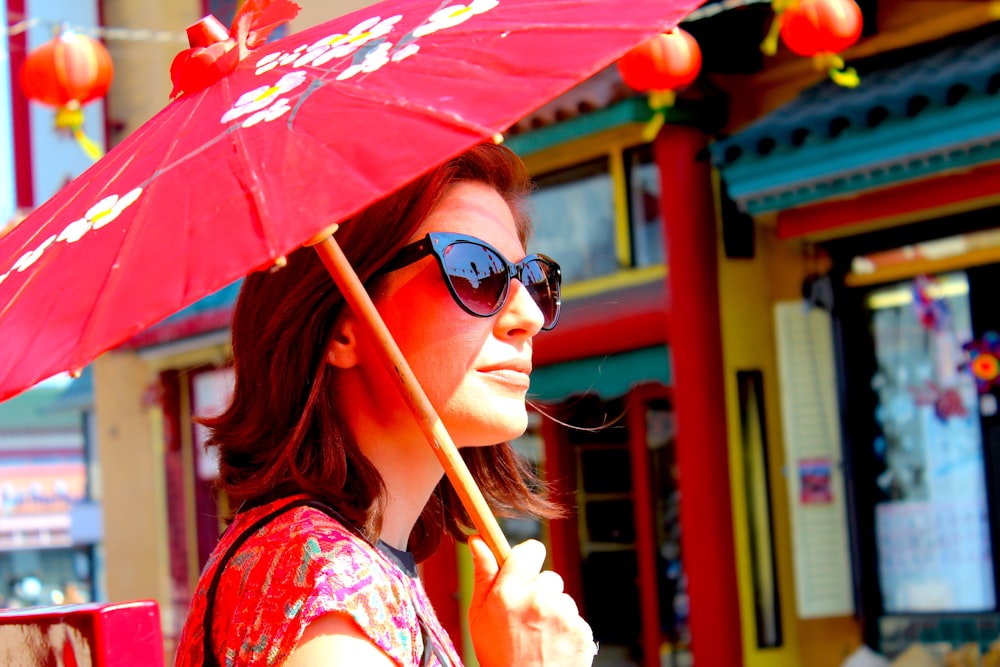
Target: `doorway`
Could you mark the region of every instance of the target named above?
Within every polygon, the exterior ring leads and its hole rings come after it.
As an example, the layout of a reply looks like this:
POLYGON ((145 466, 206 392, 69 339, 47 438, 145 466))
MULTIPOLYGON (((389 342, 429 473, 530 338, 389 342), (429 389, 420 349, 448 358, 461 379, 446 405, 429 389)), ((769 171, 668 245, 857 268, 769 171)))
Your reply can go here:
POLYGON ((997 494, 1000 430, 995 383, 980 378, 974 358, 978 350, 989 352, 1000 325, 994 297, 1000 266, 989 265, 913 275, 876 285, 845 289, 840 303, 841 367, 844 378, 845 429, 853 479, 854 543, 861 605, 868 642, 891 656, 913 639, 959 643, 984 640, 979 633, 997 619, 997 494))
POLYGON ((687 593, 680 547, 679 498, 674 442, 674 423, 669 390, 659 386, 646 386, 634 390, 625 397, 605 400, 593 395, 578 398, 561 408, 559 420, 570 426, 554 427, 546 441, 558 441, 558 451, 547 458, 561 460, 551 472, 563 478, 557 485, 570 493, 575 510, 573 536, 552 548, 576 550, 565 562, 578 568, 570 579, 577 581, 581 611, 592 627, 601 648, 594 664, 599 667, 677 666, 690 664, 687 593))

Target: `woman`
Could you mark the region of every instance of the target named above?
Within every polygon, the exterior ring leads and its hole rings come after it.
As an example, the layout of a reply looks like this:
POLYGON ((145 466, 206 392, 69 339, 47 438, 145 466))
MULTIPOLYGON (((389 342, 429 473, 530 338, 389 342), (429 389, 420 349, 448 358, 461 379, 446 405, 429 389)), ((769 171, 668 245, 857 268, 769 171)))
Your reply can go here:
MULTIPOLYGON (((220 455, 220 485, 237 511, 203 572, 178 648, 177 665, 461 665, 461 660, 435 616, 415 574, 415 562, 433 553, 445 531, 465 540, 468 519, 435 456, 373 347, 312 249, 300 249, 282 269, 247 277, 232 322, 235 393, 227 412, 208 422, 220 455)), ((520 161, 506 149, 484 143, 344 222, 337 237, 491 505, 500 513, 555 517, 559 510, 533 490, 538 485, 506 442, 522 433, 528 424, 525 405, 533 335, 556 324, 559 305, 559 266, 544 256, 524 257, 529 224, 522 208, 530 185, 520 161)), ((594 653, 591 630, 553 572, 541 572, 545 548, 533 540, 515 547, 501 568, 478 536, 470 538, 476 581, 468 619, 476 655, 481 667, 591 665, 594 653)))

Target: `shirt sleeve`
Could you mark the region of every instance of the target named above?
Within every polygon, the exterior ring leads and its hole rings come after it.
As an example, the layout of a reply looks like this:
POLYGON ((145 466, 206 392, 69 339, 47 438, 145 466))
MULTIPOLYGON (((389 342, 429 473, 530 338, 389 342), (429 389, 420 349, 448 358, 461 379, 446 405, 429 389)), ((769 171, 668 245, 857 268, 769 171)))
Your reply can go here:
POLYGON ((349 615, 366 636, 400 666, 418 665, 419 625, 415 609, 402 579, 402 573, 395 572, 374 548, 317 510, 305 508, 290 513, 288 531, 280 530, 268 537, 270 543, 266 551, 253 550, 266 557, 251 565, 254 575, 244 580, 242 599, 260 596, 253 618, 243 634, 243 642, 232 664, 279 664, 288 658, 311 622, 331 612, 349 615))

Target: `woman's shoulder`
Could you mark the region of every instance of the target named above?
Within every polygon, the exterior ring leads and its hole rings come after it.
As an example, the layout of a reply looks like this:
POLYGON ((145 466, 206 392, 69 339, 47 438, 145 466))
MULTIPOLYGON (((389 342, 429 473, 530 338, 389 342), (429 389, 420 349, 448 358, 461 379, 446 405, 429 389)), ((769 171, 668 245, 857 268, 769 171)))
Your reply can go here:
POLYGON ((253 533, 246 541, 247 548, 241 548, 240 552, 251 551, 265 544, 273 550, 282 551, 289 548, 303 550, 304 554, 315 555, 334 552, 338 555, 345 553, 363 558, 373 550, 366 540, 331 510, 325 510, 318 504, 299 504, 308 500, 301 497, 273 502, 247 512, 245 516, 237 516, 220 541, 220 547, 224 548, 246 530, 252 530, 254 525, 267 519, 266 523, 253 533))
MULTIPOLYGON (((364 591, 367 595, 382 588, 396 589, 403 583, 398 571, 390 565, 378 550, 336 516, 317 506, 299 505, 280 512, 254 533, 236 553, 222 579, 239 580, 243 589, 256 585, 284 603, 287 608, 316 606, 318 612, 328 611, 332 600, 346 601, 364 591)), ((239 532, 282 506, 281 501, 253 512, 232 524, 229 532, 239 532)), ((230 540, 222 539, 219 546, 224 550, 230 540)))
MULTIPOLYGON (((373 546, 323 509, 307 505, 293 506, 299 499, 283 499, 239 514, 230 525, 207 564, 194 597, 189 624, 202 619, 211 579, 223 556, 242 535, 249 533, 224 568, 214 595, 213 642, 222 657, 235 659, 238 664, 254 664, 256 646, 267 653, 267 662, 291 652, 310 622, 328 613, 346 614, 367 631, 374 643, 385 648, 398 643, 401 618, 408 617, 404 581, 373 546)), ((190 640, 203 633, 191 632, 190 640)))

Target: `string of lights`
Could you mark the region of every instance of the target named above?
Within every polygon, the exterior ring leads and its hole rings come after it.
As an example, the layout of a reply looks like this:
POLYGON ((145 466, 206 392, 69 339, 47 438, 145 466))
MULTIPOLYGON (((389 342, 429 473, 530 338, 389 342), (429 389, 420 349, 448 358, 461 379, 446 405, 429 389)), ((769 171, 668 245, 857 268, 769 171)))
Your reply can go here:
POLYGON ((86 26, 70 25, 64 22, 38 18, 30 18, 13 23, 0 30, 7 36, 15 36, 36 27, 48 27, 54 32, 58 30, 71 31, 106 40, 172 42, 188 43, 185 32, 144 29, 135 29, 100 26, 86 26))
MULTIPOLYGON (((8 36, 15 36, 36 27, 47 27, 54 31, 58 29, 69 30, 96 38, 108 40, 166 42, 187 43, 187 38, 185 32, 144 29, 136 29, 101 26, 88 26, 70 25, 64 22, 38 18, 31 18, 12 23, 4 28, 0 28, 0 32, 8 36)), ((692 12, 682 20, 682 23, 690 23, 709 18, 724 12, 746 6, 760 4, 770 4, 772 0, 724 0, 708 4, 692 12)))

